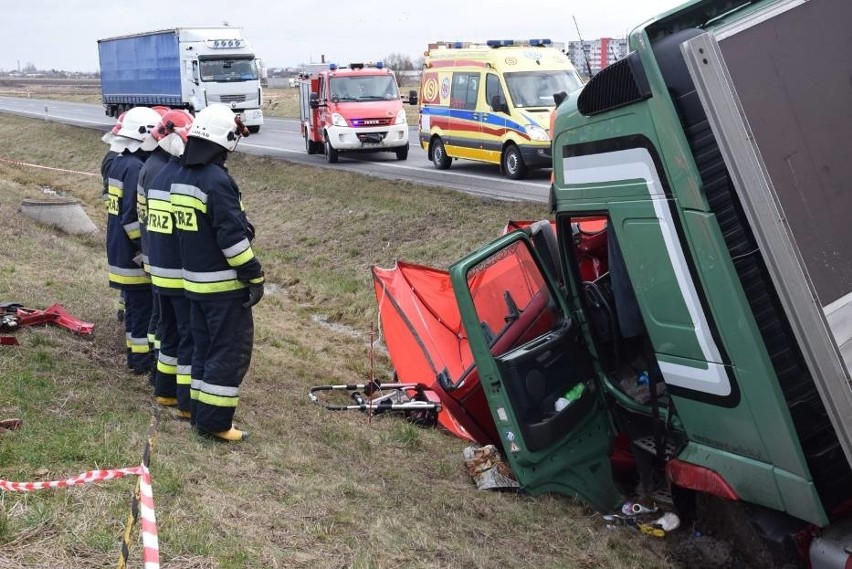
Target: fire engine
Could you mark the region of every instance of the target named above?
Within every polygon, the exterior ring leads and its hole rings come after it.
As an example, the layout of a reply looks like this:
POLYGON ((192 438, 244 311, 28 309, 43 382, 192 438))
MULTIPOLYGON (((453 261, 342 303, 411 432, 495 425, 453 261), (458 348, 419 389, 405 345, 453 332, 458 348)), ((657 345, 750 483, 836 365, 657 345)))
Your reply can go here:
POLYGON ((393 73, 382 65, 382 61, 374 64, 353 63, 343 69, 332 63, 327 68, 303 75, 300 81, 300 112, 301 128, 308 154, 323 153, 329 163, 337 163, 342 152, 394 152, 398 160, 407 160, 409 148, 409 130, 402 102, 417 105, 417 91, 410 91, 407 98, 401 96, 393 73))

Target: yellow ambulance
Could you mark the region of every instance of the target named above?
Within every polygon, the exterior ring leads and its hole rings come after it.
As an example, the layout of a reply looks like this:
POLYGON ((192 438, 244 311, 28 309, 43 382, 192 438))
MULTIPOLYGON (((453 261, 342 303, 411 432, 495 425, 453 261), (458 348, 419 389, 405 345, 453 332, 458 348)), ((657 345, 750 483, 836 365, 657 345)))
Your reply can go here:
POLYGON ((502 172, 511 179, 523 179, 530 168, 551 167, 550 113, 555 107, 553 95, 560 92, 569 93, 581 87, 582 81, 567 56, 553 46, 550 40, 492 40, 482 44, 459 42, 430 44, 425 56, 420 88, 421 103, 419 141, 437 169, 448 169, 456 157, 501 165, 502 172))

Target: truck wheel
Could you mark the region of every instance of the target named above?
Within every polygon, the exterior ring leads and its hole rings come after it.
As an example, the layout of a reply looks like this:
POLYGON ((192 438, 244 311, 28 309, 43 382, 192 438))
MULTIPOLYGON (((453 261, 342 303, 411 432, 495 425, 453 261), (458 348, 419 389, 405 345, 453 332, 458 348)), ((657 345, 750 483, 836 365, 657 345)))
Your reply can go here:
POLYGON ((432 162, 437 169, 445 170, 450 168, 452 160, 447 154, 443 143, 440 137, 436 137, 431 144, 431 150, 432 162))
POLYGON ((312 155, 316 153, 316 148, 313 141, 311 141, 306 130, 304 134, 306 152, 308 155, 312 155))
POLYGON ((337 150, 333 148, 329 140, 326 135, 325 144, 325 153, 326 159, 328 163, 337 163, 339 158, 339 154, 337 150))
POLYGON ((504 151, 502 159, 502 167, 505 174, 509 179, 517 180, 525 178, 527 173, 527 167, 524 162, 523 158, 519 149, 516 145, 511 144, 504 151))
POLYGON ((247 126, 249 133, 253 134, 257 134, 260 130, 260 125, 247 126))
POLYGON ((395 153, 398 160, 402 161, 407 159, 409 151, 409 146, 408 144, 395 150, 395 153))

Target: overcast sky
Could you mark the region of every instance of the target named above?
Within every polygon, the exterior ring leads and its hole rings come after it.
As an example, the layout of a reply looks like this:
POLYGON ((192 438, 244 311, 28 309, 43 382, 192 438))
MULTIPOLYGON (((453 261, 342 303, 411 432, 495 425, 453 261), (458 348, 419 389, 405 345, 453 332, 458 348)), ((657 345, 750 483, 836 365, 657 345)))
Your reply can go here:
POLYGON ((684 2, 680 0, 434 0, 423 1, 392 0, 327 0, 323 1, 263 0, 150 0, 144 1, 67 0, 27 0, 16 2, 16 10, 4 10, 0 49, 0 69, 8 71, 33 63, 37 68, 76 71, 98 70, 97 39, 114 36, 176 27, 232 25, 242 27, 255 52, 270 67, 283 67, 319 61, 322 55, 333 62, 376 61, 394 52, 417 59, 430 41, 481 41, 489 39, 522 39, 546 37, 560 42, 579 38, 572 17, 576 17, 583 39, 624 36, 635 26, 684 2))

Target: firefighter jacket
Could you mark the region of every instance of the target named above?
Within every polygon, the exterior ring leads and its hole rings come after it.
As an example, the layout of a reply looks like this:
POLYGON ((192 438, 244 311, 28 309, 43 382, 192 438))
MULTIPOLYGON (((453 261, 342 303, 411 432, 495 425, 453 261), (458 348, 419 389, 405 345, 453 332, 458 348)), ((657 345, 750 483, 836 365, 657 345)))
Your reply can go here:
POLYGON ((112 164, 115 158, 118 154, 116 151, 109 150, 105 155, 102 161, 100 170, 103 181, 103 186, 102 199, 105 203, 108 199, 109 194, 108 190, 109 184, 109 175, 112 164))
POLYGON ((246 297, 248 283, 258 284, 263 282, 262 266, 252 251, 247 220, 242 204, 239 188, 221 162, 180 167, 170 187, 170 200, 174 222, 179 231, 185 296, 193 300, 220 300, 246 297))
POLYGON ((140 242, 144 269, 149 272, 148 252, 147 221, 147 190, 150 186, 151 182, 154 177, 168 161, 171 156, 164 150, 158 147, 147 158, 138 175, 138 182, 136 190, 137 208, 137 213, 140 224, 140 242))
POLYGON ((154 291, 160 295, 183 296, 183 279, 179 237, 175 227, 170 200, 170 187, 180 167, 179 157, 172 157, 153 178, 146 191, 147 215, 147 239, 149 271, 154 291))
POLYGON ((127 288, 150 287, 150 281, 141 264, 134 260, 140 253, 140 230, 137 216, 136 189, 138 181, 138 174, 144 162, 145 154, 140 152, 131 153, 126 151, 114 158, 109 174, 107 208, 108 212, 107 231, 107 257, 109 268, 110 287, 122 289, 127 288))

